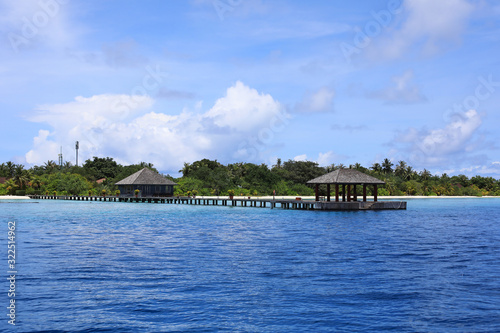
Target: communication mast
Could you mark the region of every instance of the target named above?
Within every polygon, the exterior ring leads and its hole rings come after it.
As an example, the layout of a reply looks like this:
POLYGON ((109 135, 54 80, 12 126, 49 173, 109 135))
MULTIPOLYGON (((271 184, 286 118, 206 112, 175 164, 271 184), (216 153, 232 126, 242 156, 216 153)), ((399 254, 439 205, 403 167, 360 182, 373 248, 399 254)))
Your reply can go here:
POLYGON ((60 154, 58 155, 59 159, 59 164, 61 170, 63 166, 63 160, 62 145, 61 147, 60 154))
POLYGON ((78 155, 79 145, 79 141, 76 141, 75 147, 76 151, 76 165, 78 168, 78 155))

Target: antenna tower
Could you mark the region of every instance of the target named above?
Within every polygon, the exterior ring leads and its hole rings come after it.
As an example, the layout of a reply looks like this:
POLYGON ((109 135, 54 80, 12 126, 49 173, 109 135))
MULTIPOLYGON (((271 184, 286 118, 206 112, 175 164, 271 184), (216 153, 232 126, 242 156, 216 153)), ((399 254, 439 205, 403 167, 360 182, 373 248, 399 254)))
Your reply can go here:
POLYGON ((76 165, 78 168, 78 155, 79 145, 79 141, 76 141, 75 147, 76 151, 76 165))
POLYGON ((58 155, 59 159, 59 165, 62 170, 63 163, 63 159, 62 146, 61 147, 60 154, 58 155))

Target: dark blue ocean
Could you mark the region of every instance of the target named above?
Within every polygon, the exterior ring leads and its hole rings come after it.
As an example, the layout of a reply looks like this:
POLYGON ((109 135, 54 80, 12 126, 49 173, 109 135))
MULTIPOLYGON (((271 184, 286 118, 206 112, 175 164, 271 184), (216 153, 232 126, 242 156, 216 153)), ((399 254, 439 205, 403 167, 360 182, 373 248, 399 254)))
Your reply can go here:
POLYGON ((329 212, 297 211, 265 208, 182 206, 178 205, 56 201, 0 201, 0 245, 3 249, 0 261, 0 332, 387 332, 500 332, 500 199, 472 198, 468 199, 427 199, 409 200, 407 211, 329 212), (9 289, 7 259, 8 221, 16 221, 16 326, 8 324, 9 289))

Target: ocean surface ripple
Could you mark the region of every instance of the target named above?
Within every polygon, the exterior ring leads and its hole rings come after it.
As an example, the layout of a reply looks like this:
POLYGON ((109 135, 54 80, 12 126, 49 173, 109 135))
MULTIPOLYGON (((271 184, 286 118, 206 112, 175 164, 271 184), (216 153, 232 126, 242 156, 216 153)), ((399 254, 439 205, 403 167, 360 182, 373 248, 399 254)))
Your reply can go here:
MULTIPOLYGON (((16 332, 343 332, 500 332, 500 199, 475 199, 409 200, 407 211, 332 212, 297 211, 265 208, 184 206, 178 205, 86 202, 40 201, 36 204, 5 202, 0 203, 1 224, 0 247, 7 248, 7 221, 15 221, 17 241, 16 332)), ((1 260, 0 303, 5 312, 0 320, 0 332, 14 331, 7 321, 7 257, 1 260)))

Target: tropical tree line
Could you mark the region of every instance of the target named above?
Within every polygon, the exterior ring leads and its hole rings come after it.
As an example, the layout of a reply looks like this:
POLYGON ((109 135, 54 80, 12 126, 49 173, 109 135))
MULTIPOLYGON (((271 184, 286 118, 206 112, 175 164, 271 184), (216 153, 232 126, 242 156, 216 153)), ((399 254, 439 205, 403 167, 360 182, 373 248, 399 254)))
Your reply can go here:
POLYGON ((24 165, 8 162, 0 164, 0 177, 6 178, 4 184, 0 184, 0 195, 30 195, 34 194, 79 195, 91 195, 114 194, 117 188, 114 184, 118 181, 140 170, 145 167, 148 167, 155 171, 157 171, 151 163, 142 162, 138 164, 126 166, 121 165, 109 157, 103 158, 96 157, 88 160, 81 166, 74 166, 69 161, 60 166, 54 161, 50 160, 41 165, 34 166, 28 169, 24 165))
MULTIPOLYGON (((379 188, 378 192, 379 196, 390 195, 461 196, 481 196, 490 195, 500 196, 500 181, 491 177, 474 176, 470 178, 464 175, 449 176, 446 174, 436 175, 425 169, 418 171, 404 161, 394 163, 387 158, 366 168, 358 163, 352 165, 334 164, 321 168, 317 163, 309 161, 277 160, 275 165, 257 164, 240 162, 224 165, 216 160, 203 159, 192 163, 185 163, 179 172, 183 175, 178 178, 164 175, 178 184, 173 195, 186 195, 195 193, 201 195, 227 195, 233 193, 245 196, 276 195, 307 196, 314 195, 314 187, 306 185, 307 181, 337 169, 352 168, 387 182, 385 186, 379 188)), ((59 165, 53 161, 48 161, 42 165, 26 169, 23 165, 10 162, 0 164, 0 176, 7 180, 0 187, 0 195, 10 194, 25 195, 33 194, 88 195, 114 194, 117 189, 115 183, 147 166, 157 172, 152 163, 143 162, 127 166, 121 165, 109 157, 103 158, 96 157, 88 160, 81 166, 75 166, 68 162, 59 165)), ((320 195, 326 195, 326 186, 320 186, 320 195)), ((368 194, 371 195, 371 188, 368 186, 368 194)))
MULTIPOLYGON (((179 171, 183 176, 175 181, 179 184, 175 193, 181 195, 193 190, 203 195, 226 194, 228 190, 234 190, 237 195, 271 195, 274 190, 277 195, 306 196, 314 195, 314 187, 306 185, 307 181, 332 171, 345 168, 355 169, 386 182, 385 186, 378 189, 378 195, 384 196, 411 195, 436 196, 500 196, 500 181, 491 177, 476 176, 471 178, 464 175, 450 176, 446 174, 434 175, 427 169, 418 171, 404 161, 394 163, 387 158, 366 168, 359 163, 347 166, 343 164, 332 164, 326 167, 321 167, 315 162, 290 160, 283 162, 278 158, 276 164, 270 167, 265 164, 257 165, 250 163, 236 163, 224 165, 218 162, 205 159, 190 164, 185 163, 183 168, 179 171)), ((326 186, 320 186, 320 195, 326 195, 326 186)), ((362 188, 358 187, 358 195, 362 194, 362 188)), ((372 195, 370 186, 367 195, 372 195)))

